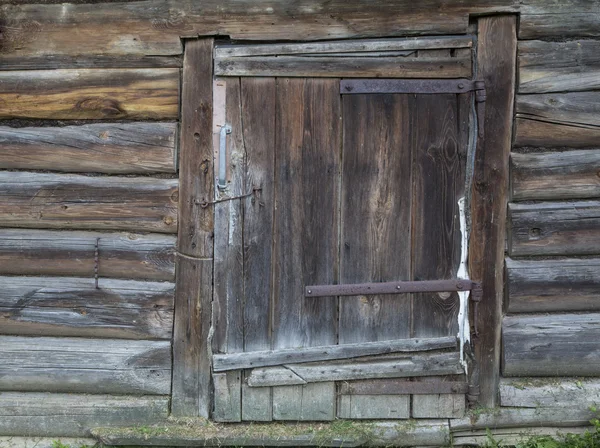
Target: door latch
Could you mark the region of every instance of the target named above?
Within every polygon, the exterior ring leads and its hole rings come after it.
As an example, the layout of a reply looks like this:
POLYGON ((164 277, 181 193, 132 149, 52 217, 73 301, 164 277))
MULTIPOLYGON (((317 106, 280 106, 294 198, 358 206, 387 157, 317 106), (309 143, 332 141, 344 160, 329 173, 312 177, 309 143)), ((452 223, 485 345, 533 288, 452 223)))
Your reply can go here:
POLYGON ((226 149, 227 135, 231 134, 232 130, 231 125, 226 124, 221 127, 220 131, 219 140, 219 152, 218 175, 218 180, 217 185, 220 190, 226 189, 227 185, 227 158, 226 149))

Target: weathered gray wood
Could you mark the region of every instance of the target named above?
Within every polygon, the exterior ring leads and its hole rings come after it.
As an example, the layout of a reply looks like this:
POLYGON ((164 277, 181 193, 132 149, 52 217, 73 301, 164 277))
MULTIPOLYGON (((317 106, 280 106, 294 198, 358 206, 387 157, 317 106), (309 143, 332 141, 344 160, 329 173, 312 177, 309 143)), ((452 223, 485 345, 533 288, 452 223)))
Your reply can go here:
POLYGON ((516 111, 519 117, 527 118, 567 124, 574 126, 579 125, 589 125, 600 126, 600 92, 578 92, 516 95, 516 111))
POLYGON ((73 336, 138 339, 150 338, 157 339, 170 339, 172 335, 174 283, 143 282, 130 280, 100 279, 96 290, 94 278, 52 277, 22 277, 0 277, 0 317, 2 324, 0 330, 1 334, 51 336, 73 336))
POLYGON ((557 2, 549 2, 545 0, 527 0, 520 2, 519 39, 529 39, 559 37, 591 37, 600 35, 600 15, 596 1, 564 0, 557 2))
POLYGON ((77 56, 59 55, 54 55, 46 57, 41 57, 32 54, 16 58, 10 58, 2 62, 2 67, 7 70, 53 69, 72 69, 123 68, 182 68, 182 59, 181 55, 167 56, 121 55, 110 56, 81 54, 77 56))
POLYGON ((241 421, 241 389, 240 385, 241 379, 241 371, 232 371, 224 373, 217 373, 213 374, 214 393, 214 409, 212 417, 215 421, 222 422, 237 422, 241 421))
MULTIPOLYGON (((393 378, 419 376, 461 374, 462 370, 458 358, 458 352, 431 355, 417 355, 409 357, 399 357, 393 360, 358 362, 347 362, 339 363, 333 362, 324 364, 314 363, 286 365, 285 367, 293 372, 303 381, 310 383, 328 381, 337 381, 374 378, 393 378)), ((248 381, 249 385, 253 387, 276 386, 280 383, 279 375, 283 368, 277 367, 273 368, 263 368, 253 369, 248 381)))
POLYGON ((93 177, 77 175, 63 175, 32 172, 0 172, 0 193, 3 199, 0 203, 0 226, 7 227, 78 229, 105 229, 151 231, 166 233, 173 233, 177 231, 178 180, 172 179, 113 177, 93 177))
POLYGON ((593 148, 598 146, 598 141, 600 137, 600 127, 586 124, 575 124, 534 120, 518 116, 515 120, 515 147, 536 147, 559 148, 569 147, 576 148, 593 148))
POLYGON ((337 417, 347 419, 406 419, 410 418, 410 395, 340 395, 338 401, 338 406, 337 417))
POLYGON ((175 236, 159 234, 112 233, 74 231, 62 231, 23 229, 0 229, 0 273, 4 275, 41 275, 94 277, 95 246, 98 241, 98 273, 100 277, 126 278, 173 281, 175 276, 175 236))
POLYGON ((464 416, 466 407, 464 394, 428 394, 430 395, 413 396, 412 409, 412 418, 459 418, 464 416))
POLYGON ((510 203, 509 211, 508 251, 511 256, 534 255, 580 255, 600 253, 600 202, 594 201, 583 201, 570 203, 565 202, 526 204, 510 203))
MULTIPOLYGON (((419 395, 431 393, 432 387, 425 382, 402 379, 374 379, 372 380, 346 381, 339 384, 339 389, 338 393, 342 395, 380 395, 417 394, 419 395)), ((463 381, 440 381, 439 379, 435 386, 436 392, 449 394, 466 393, 467 383, 463 381)))
POLYGON ((600 298, 598 294, 600 287, 600 259, 528 260, 514 260, 507 257, 506 264, 507 297, 508 296, 507 311, 516 313, 525 312, 582 311, 600 311, 600 298))
POLYGON ((169 397, 148 397, 93 395, 36 393, 1 392, 0 397, 0 435, 5 436, 81 437, 88 436, 90 429, 103 426, 150 425, 164 420, 168 417, 169 397))
POLYGON ((294 421, 327 421, 334 420, 335 416, 335 384, 332 382, 322 382, 322 383, 293 386, 277 387, 273 388, 273 420, 294 421))
POLYGON ((383 447, 392 446, 406 446, 410 447, 425 446, 448 446, 450 443, 450 433, 448 420, 427 420, 411 420, 404 422, 379 422, 374 425, 372 432, 373 434, 368 443, 369 446, 379 446, 383 447))
POLYGON ((519 85, 518 92, 523 93, 541 93, 594 90, 600 87, 600 41, 594 40, 570 40, 566 42, 552 42, 531 40, 519 42, 519 85))
POLYGON ((243 369, 286 364, 343 359, 398 352, 412 352, 443 349, 448 348, 456 348, 457 344, 456 337, 448 336, 449 337, 414 339, 406 339, 325 346, 292 348, 269 351, 260 351, 213 356, 213 369, 217 372, 229 370, 243 369))
POLYGON ((162 69, 69 69, 47 70, 7 71, 0 72, 0 97, 3 107, 0 111, 0 118, 78 119, 178 119, 179 79, 179 69, 165 68, 162 69))
POLYGON ((53 438, 31 437, 9 436, 0 436, 0 448, 56 448, 57 442, 64 446, 72 448, 81 448, 92 447, 97 443, 97 439, 80 437, 78 438, 67 437, 53 438))
POLYGON ((170 341, 139 341, 111 339, 107 340, 96 339, 0 336, 0 356, 3 361, 0 367, 0 391, 35 391, 81 393, 158 394, 170 394, 171 364, 170 341))
POLYGON ((488 430, 490 429, 481 430, 467 431, 452 433, 452 441, 454 446, 483 446, 487 443, 489 443, 490 437, 499 441, 504 446, 519 446, 534 437, 548 437, 556 439, 560 439, 567 434, 583 434, 586 432, 593 432, 593 428, 589 424, 582 427, 563 428, 553 427, 515 428, 507 428, 488 430))
POLYGON ((503 321, 503 373, 507 376, 552 376, 569 375, 592 376, 597 375, 600 367, 600 314, 589 314, 581 315, 558 314, 542 316, 522 316, 506 317, 503 321))
POLYGON ((578 150, 565 152, 545 153, 511 154, 511 183, 513 200, 582 199, 600 197, 600 191, 600 150, 578 150))
MULTIPOLYGON (((600 380, 596 379, 570 378, 544 378, 534 379, 504 378, 500 384, 500 398, 502 406, 513 406, 538 410, 545 408, 561 409, 566 412, 570 411, 576 414, 577 409, 590 412, 589 407, 600 403, 600 380)), ((552 423, 561 426, 560 422, 552 423)))
POLYGON ((98 123, 79 126, 10 128, 5 126, 0 126, 0 143, 3 149, 0 155, 0 169, 28 169, 79 172, 125 173, 175 172, 175 140, 177 129, 177 123, 141 123, 98 123))

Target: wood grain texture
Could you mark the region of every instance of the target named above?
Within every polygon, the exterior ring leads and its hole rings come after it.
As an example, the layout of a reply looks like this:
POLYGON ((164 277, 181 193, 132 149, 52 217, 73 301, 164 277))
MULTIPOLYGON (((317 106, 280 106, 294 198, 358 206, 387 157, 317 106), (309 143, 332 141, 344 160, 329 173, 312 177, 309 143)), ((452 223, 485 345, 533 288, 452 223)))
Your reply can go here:
POLYGON ((120 177, 95 177, 76 175, 65 175, 30 172, 0 172, 0 226, 5 227, 43 228, 54 229, 93 229, 147 231, 166 233, 173 233, 177 231, 177 207, 179 182, 175 179, 138 178, 120 177))
POLYGON ((140 123, 98 123, 79 126, 10 128, 5 126, 0 126, 0 143, 3 149, 0 155, 0 169, 47 170, 74 172, 129 173, 175 172, 175 152, 177 123, 140 123))
POLYGON ((552 42, 531 40, 519 42, 519 93, 538 93, 582 91, 598 89, 600 85, 600 42, 596 40, 570 40, 566 42, 552 42))
POLYGON ((582 311, 600 311, 600 299, 598 292, 600 285, 600 260, 596 259, 527 260, 514 260, 507 257, 506 261, 507 301, 507 310, 514 313, 527 312, 582 311))
MULTIPOLYGON (((500 384, 500 397, 502 406, 510 406, 524 408, 523 411, 531 410, 542 411, 547 408, 556 410, 563 409, 567 412, 573 412, 578 409, 590 412, 589 406, 597 404, 600 400, 600 383, 599 379, 583 378, 542 378, 530 381, 510 378, 504 378, 500 384)), ((562 426, 560 420, 555 423, 562 426)))
POLYGON ((0 436, 30 436, 34 431, 36 436, 55 437, 74 437, 89 436, 91 429, 101 426, 148 425, 163 421, 167 418, 169 410, 169 398, 161 396, 121 396, 77 394, 2 392, 0 396, 0 436))
POLYGON ((179 220, 182 224, 178 234, 177 250, 186 256, 180 258, 177 266, 173 348, 173 379, 171 412, 174 416, 199 417, 208 418, 210 414, 212 389, 208 338, 211 325, 214 223, 214 209, 210 206, 202 209, 199 204, 205 201, 210 203, 214 198, 213 159, 212 134, 213 102, 212 57, 213 39, 187 41, 183 67, 179 171, 180 175, 179 220))
POLYGON ((592 148, 597 147, 600 136, 600 127, 592 125, 584 125, 556 122, 552 122, 541 120, 535 120, 525 117, 517 116, 515 120, 515 147, 529 147, 562 148, 566 147, 577 148, 592 148))
POLYGON ((75 119, 178 119, 179 83, 179 69, 61 69, 52 70, 5 71, 0 73, 0 104, 4 105, 0 111, 0 118, 75 119))
POLYGON ((3 361, 0 371, 0 390, 7 391, 137 394, 169 394, 171 379, 171 354, 169 341, 141 341, 110 339, 96 339, 4 336, 0 336, 0 351, 3 361))
POLYGON ((474 166, 469 261, 470 278, 482 282, 484 300, 479 307, 479 328, 485 328, 476 344, 476 357, 480 370, 480 404, 492 408, 496 402, 500 365, 500 336, 502 309, 503 280, 501 275, 504 259, 506 207, 509 175, 508 170, 511 145, 516 53, 516 18, 509 16, 486 17, 478 20, 478 74, 485 82, 487 95, 484 124, 485 138, 478 139, 474 166))
POLYGON ((173 281, 175 277, 175 235, 157 234, 113 233, 78 231, 66 231, 19 229, 0 229, 0 275, 33 275, 94 277, 95 246, 98 241, 98 273, 100 277, 173 281))
POLYGON ((338 406, 337 417, 345 419, 407 419, 411 417, 410 408, 410 396, 406 395, 340 395, 338 398, 338 406))
POLYGON ((335 384, 332 382, 322 382, 324 383, 309 384, 298 386, 277 387, 273 388, 273 420, 294 421, 330 421, 335 419, 335 384))
POLYGON ((555 123, 566 124, 573 126, 581 125, 600 126, 600 92, 577 92, 516 95, 516 111, 519 117, 555 123))
POLYGON ((600 201, 581 201, 579 202, 559 202, 528 204, 510 203, 509 208, 508 251, 510 256, 537 255, 591 255, 600 253, 600 201))
POLYGON ((466 409, 465 394, 429 394, 420 396, 413 396, 412 409, 412 418, 462 418, 465 414, 466 409))
POLYGON ((548 2, 544 0, 524 0, 520 4, 519 39, 532 39, 556 37, 594 37, 600 35, 600 15, 596 1, 566 0, 558 2, 548 2))
MULTIPOLYGON (((414 379, 374 379, 368 380, 347 381, 339 384, 338 393, 341 395, 397 395, 403 394, 422 395, 427 395, 431 393, 432 389, 432 385, 421 381, 414 381, 414 379)), ((449 394, 464 393, 467 387, 467 383, 463 381, 441 381, 439 378, 431 377, 436 379, 435 390, 440 393, 449 394)))
POLYGON ((540 439, 539 438, 556 440, 564 438, 566 434, 583 436, 583 434, 593 432, 592 426, 586 425, 581 427, 574 427, 567 429, 555 426, 551 427, 534 427, 525 429, 520 427, 462 431, 457 431, 452 433, 452 442, 458 446, 483 446, 491 437, 495 440, 502 440, 502 443, 508 446, 518 446, 526 443, 533 438, 540 439))
POLYGON ((241 422, 241 416, 242 401, 241 392, 241 371, 232 371, 224 373, 214 373, 212 377, 214 386, 214 407, 212 417, 216 422, 241 422))
POLYGON ((20 277, 0 277, 0 316, 3 322, 0 330, 1 334, 48 336, 77 336, 102 338, 151 339, 171 339, 172 333, 174 284, 166 282, 146 282, 127 280, 101 279, 97 290, 93 278, 53 277, 20 277))
POLYGON ((595 198, 600 196, 600 150, 578 150, 574 151, 518 154, 520 153, 511 153, 511 187, 513 200, 558 200, 595 198))
POLYGON ((596 376, 600 368, 600 347, 598 343, 600 336, 600 313, 589 313, 583 315, 559 314, 540 316, 516 316, 504 318, 502 331, 503 337, 503 375, 508 376, 566 376, 570 375, 585 376, 596 376))

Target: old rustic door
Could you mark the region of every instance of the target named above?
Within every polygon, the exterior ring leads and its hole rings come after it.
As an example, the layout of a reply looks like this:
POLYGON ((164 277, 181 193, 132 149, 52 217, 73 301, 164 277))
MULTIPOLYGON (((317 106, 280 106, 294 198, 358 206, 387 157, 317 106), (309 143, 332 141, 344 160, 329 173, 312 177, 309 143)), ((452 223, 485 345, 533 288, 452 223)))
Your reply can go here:
MULTIPOLYGON (((336 418, 458 417, 464 410, 464 391, 456 339, 459 329, 459 300, 456 292, 311 297, 310 286, 456 278, 461 256, 461 217, 458 200, 465 195, 467 157, 472 113, 472 94, 432 87, 393 88, 379 81, 356 82, 342 79, 345 75, 371 77, 381 75, 381 65, 397 54, 362 56, 371 66, 348 65, 348 54, 342 53, 340 66, 307 56, 301 66, 296 57, 275 57, 276 46, 217 46, 215 70, 215 161, 216 171, 213 327, 212 346, 214 355, 215 419, 223 421, 326 420, 336 418), (428 388, 426 382, 445 382, 454 388, 428 388), (309 347, 325 347, 320 355, 309 347)), ((462 48, 446 48, 412 53, 416 76, 470 77, 470 43, 463 37, 462 48), (468 64, 468 71, 456 72, 455 64, 468 64), (440 67, 427 75, 426 67, 440 67)), ((404 68, 385 71, 386 76, 401 78, 412 72, 406 58, 404 68)))

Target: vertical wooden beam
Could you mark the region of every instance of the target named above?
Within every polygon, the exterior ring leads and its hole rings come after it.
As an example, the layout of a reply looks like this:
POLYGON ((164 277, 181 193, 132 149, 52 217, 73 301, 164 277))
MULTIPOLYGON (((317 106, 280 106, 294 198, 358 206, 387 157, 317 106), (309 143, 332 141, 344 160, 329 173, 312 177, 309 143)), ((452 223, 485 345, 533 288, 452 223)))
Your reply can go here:
POLYGON ((211 388, 209 348, 208 341, 211 319, 214 211, 212 206, 202 208, 199 203, 212 201, 214 197, 212 131, 212 39, 190 40, 185 47, 182 86, 181 130, 180 135, 180 187, 178 248, 173 353, 172 414, 176 416, 191 416, 209 417, 211 388))
POLYGON ((472 200, 472 225, 469 260, 471 278, 483 282, 483 299, 479 307, 478 325, 481 335, 476 341, 476 358, 480 367, 480 403, 488 408, 496 405, 500 370, 500 336, 502 312, 504 246, 508 183, 509 155, 511 147, 516 55, 516 16, 495 16, 478 19, 477 77, 484 80, 487 94, 484 125, 485 137, 478 139, 474 172, 472 200))

